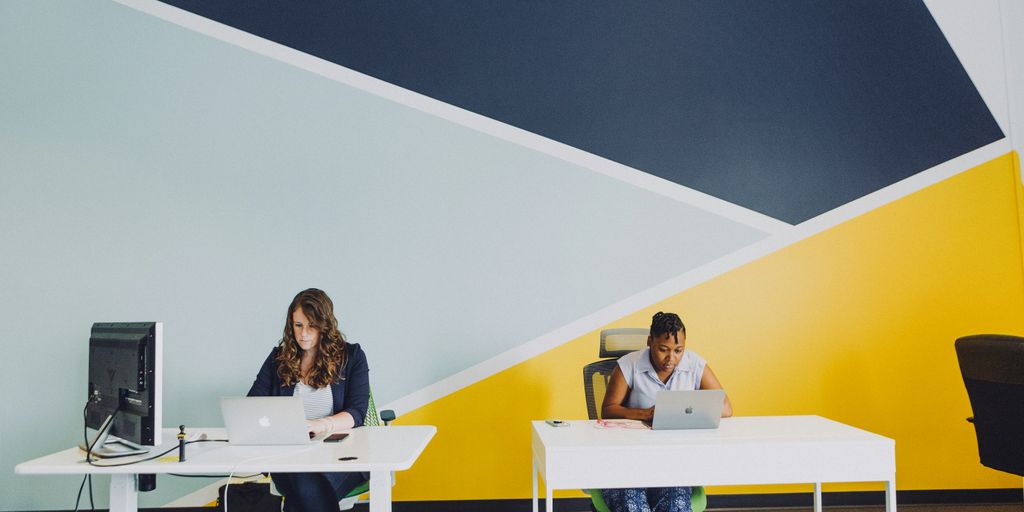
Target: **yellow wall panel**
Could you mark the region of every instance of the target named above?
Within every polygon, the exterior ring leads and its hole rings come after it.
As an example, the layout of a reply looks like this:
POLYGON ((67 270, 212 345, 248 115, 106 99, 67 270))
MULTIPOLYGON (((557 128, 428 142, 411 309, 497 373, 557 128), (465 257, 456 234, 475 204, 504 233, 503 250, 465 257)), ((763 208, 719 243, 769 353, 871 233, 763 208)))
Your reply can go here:
MULTIPOLYGON (((1024 334, 1024 278, 1018 198, 1021 186, 1016 155, 1010 153, 752 262, 605 326, 648 326, 651 314, 660 310, 679 312, 688 326, 688 346, 707 358, 729 392, 738 415, 818 414, 897 439, 897 481, 899 489, 947 489, 1018 487, 1020 478, 983 468, 978 461, 973 429, 964 419, 971 414, 952 346, 956 337, 985 332, 1024 334)), ((438 425, 438 435, 412 470, 398 475, 397 500, 436 500, 522 498, 530 496, 529 420, 549 418, 585 418, 581 366, 597 359, 598 331, 594 331, 403 416, 400 423, 438 425)), ((760 486, 715 488, 711 492, 765 492, 805 490, 810 487, 760 486)), ((879 485, 826 485, 826 490, 878 489, 879 485)), ((682 251, 701 240, 681 240, 672 242, 682 251)))

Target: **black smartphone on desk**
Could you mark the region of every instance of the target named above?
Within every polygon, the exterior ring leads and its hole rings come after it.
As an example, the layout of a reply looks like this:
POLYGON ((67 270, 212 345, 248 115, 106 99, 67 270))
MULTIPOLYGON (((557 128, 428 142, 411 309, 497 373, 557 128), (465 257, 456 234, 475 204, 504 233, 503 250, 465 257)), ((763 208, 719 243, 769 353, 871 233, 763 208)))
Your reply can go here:
POLYGON ((325 438, 324 441, 326 443, 334 443, 339 442, 348 437, 349 433, 335 433, 325 438))

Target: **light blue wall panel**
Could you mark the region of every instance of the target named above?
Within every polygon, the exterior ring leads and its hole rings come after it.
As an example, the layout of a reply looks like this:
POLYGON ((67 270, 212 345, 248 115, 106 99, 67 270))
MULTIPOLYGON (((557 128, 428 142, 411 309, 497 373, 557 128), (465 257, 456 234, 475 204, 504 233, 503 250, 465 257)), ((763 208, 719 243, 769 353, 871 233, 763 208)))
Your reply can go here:
MULTIPOLYGON (((14 476, 14 464, 77 441, 85 392, 88 329, 94 321, 161 320, 165 322, 166 424, 220 425, 217 396, 243 394, 282 330, 287 302, 302 288, 316 285, 333 296, 343 331, 367 350, 375 395, 380 403, 395 399, 759 239, 765 234, 672 200, 205 37, 115 4, 0 2, 0 290, 0 337, 9 356, 0 359, 0 379, 6 391, 0 422, 0 484, 3 509, 71 508, 77 479, 14 476)), ((196 484, 161 477, 157 492, 142 496, 142 506, 162 505, 196 484)))

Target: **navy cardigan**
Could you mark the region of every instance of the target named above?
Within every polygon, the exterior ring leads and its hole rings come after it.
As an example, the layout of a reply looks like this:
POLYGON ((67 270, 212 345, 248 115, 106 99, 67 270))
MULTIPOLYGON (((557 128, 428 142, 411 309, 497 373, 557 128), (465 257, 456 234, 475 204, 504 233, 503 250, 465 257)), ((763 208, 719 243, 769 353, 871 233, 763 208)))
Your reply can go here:
MULTIPOLYGON (((358 344, 346 343, 344 349, 347 357, 345 366, 341 372, 342 378, 330 384, 333 397, 333 415, 343 411, 351 413, 356 427, 363 426, 369 402, 369 390, 368 367, 365 354, 358 344)), ((277 363, 276 358, 280 348, 275 347, 265 361, 246 396, 293 396, 295 385, 284 386, 277 373, 277 363)))

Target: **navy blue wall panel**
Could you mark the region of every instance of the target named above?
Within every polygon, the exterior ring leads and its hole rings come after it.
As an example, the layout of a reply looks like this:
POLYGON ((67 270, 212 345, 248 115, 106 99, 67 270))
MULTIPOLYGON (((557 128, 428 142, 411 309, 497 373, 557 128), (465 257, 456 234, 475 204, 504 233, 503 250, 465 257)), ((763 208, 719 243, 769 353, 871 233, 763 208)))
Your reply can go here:
POLYGON ((877 0, 822 2, 817 0, 761 1, 568 2, 444 1, 401 2, 166 0, 171 4, 400 86, 679 183, 795 224, 1002 137, 1001 131, 922 2, 877 0))

